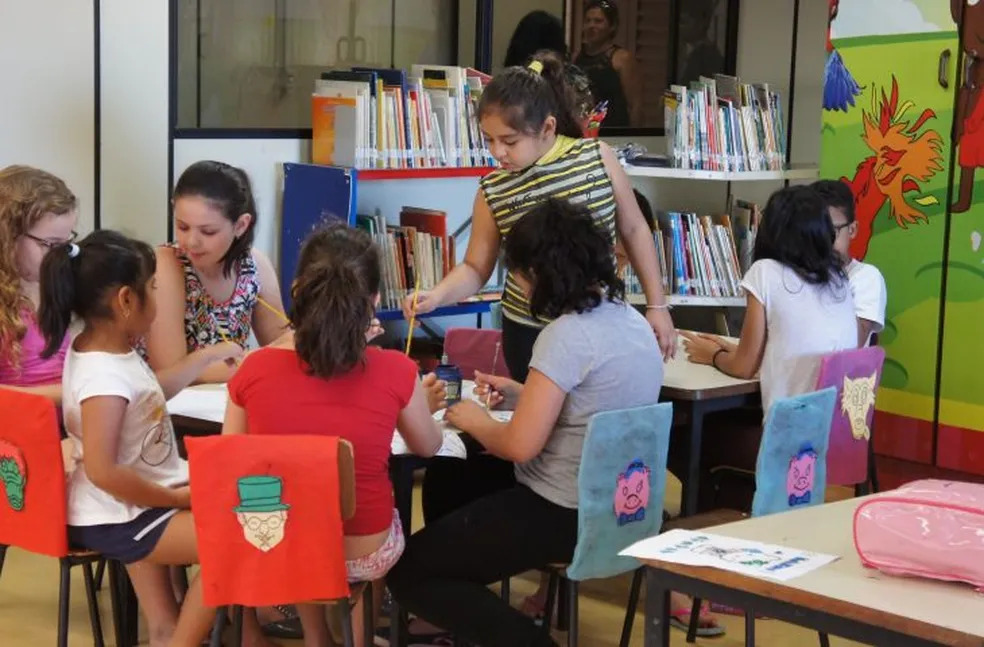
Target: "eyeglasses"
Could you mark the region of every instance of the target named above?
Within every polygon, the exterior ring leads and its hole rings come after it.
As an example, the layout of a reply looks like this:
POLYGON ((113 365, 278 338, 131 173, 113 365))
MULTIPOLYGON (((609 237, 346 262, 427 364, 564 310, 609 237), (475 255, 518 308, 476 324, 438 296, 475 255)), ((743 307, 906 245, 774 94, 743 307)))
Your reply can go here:
POLYGON ((834 225, 833 228, 835 232, 835 236, 840 234, 840 232, 846 228, 849 228, 854 222, 845 222, 845 223, 834 225))
POLYGON ((52 248, 73 243, 77 239, 78 235, 77 231, 72 231, 68 239, 60 240, 53 240, 41 238, 28 233, 24 233, 23 236, 30 239, 47 250, 51 250, 52 248))

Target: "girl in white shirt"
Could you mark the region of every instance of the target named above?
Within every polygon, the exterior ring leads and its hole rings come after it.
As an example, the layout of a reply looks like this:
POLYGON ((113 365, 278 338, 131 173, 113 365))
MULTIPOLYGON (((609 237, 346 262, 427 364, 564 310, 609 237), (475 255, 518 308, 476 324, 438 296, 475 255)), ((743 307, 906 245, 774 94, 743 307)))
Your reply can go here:
POLYGON ((187 385, 208 365, 241 357, 243 349, 233 344, 221 344, 196 351, 171 368, 156 375, 131 347, 131 340, 144 336, 155 316, 155 256, 150 246, 109 230, 99 230, 79 242, 53 247, 41 265, 39 322, 47 344, 42 357, 57 352, 74 314, 84 322, 84 329, 72 341, 65 360, 62 390, 63 413, 76 467, 68 482, 69 542, 124 562, 147 620, 151 647, 170 645, 199 645, 211 626, 215 610, 203 607, 200 580, 194 579, 179 613, 166 566, 197 563, 196 536, 190 510, 187 464, 180 457, 165 401, 187 385))
MULTIPOLYGON (((685 333, 685 348, 690 361, 710 365, 729 375, 744 378, 760 376, 763 412, 767 413, 776 400, 814 390, 821 357, 828 353, 857 347, 858 335, 853 302, 843 265, 833 246, 835 234, 823 200, 811 187, 795 186, 778 190, 769 199, 755 240, 754 261, 742 281, 747 303, 742 331, 738 345, 712 335, 685 333)), ((741 424, 741 417, 731 413, 707 421, 701 460, 703 471, 721 464, 754 471, 762 431, 760 416, 741 424)), ((702 494, 706 494, 708 478, 701 478, 702 494)))

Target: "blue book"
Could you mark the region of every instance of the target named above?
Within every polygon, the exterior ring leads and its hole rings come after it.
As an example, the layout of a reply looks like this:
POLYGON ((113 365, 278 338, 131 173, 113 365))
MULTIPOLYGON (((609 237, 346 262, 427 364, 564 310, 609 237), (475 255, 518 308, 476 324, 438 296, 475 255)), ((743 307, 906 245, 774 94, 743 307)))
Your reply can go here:
POLYGON ((333 221, 342 221, 353 227, 356 222, 357 172, 350 168, 285 162, 282 207, 280 270, 281 293, 286 307, 290 304, 290 287, 294 279, 301 245, 308 235, 317 228, 333 221))

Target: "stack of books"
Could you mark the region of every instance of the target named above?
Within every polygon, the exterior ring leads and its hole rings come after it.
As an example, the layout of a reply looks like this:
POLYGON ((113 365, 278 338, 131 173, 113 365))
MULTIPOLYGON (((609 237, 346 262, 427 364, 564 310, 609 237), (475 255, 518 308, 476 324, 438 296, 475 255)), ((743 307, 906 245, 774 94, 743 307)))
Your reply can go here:
POLYGON ((367 216, 359 215, 356 220, 357 226, 369 232, 376 243, 381 255, 382 285, 380 291, 382 309, 398 309, 406 296, 418 288, 422 291, 432 289, 452 270, 455 264, 454 238, 447 234, 447 217, 443 211, 410 207, 402 207, 399 226, 388 226, 383 215, 367 216))
POLYGON ((414 64, 409 74, 399 69, 354 68, 323 73, 312 96, 312 161, 317 164, 354 167, 360 169, 391 169, 449 167, 485 167, 495 164, 478 125, 478 101, 491 76, 470 68, 414 64))
POLYGON ((712 77, 702 77, 688 87, 674 85, 664 92, 664 122, 667 145, 667 155, 674 167, 689 169, 739 172, 752 171, 783 170, 785 163, 786 139, 780 95, 765 84, 747 84, 732 76, 719 74, 712 77))
MULTIPOLYGON (((743 293, 740 286, 742 276, 751 264, 755 233, 760 215, 757 205, 736 199, 729 214, 713 216, 699 216, 694 213, 667 212, 659 214, 654 235, 664 291, 668 294, 714 297, 740 297, 743 293)), ((626 267, 624 278, 628 294, 642 294, 642 286, 631 267, 626 267)))

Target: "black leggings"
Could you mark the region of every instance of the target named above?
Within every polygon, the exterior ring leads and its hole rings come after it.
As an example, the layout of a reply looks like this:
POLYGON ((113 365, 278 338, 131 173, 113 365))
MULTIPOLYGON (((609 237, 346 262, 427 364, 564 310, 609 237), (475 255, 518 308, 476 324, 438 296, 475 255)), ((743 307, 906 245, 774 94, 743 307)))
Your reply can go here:
POLYGON ((398 603, 409 611, 471 642, 490 647, 548 646, 556 644, 529 618, 489 589, 487 585, 551 563, 566 563, 572 559, 577 538, 578 522, 577 510, 562 507, 548 501, 522 485, 516 485, 475 501, 427 525, 409 539, 403 556, 387 577, 387 584, 398 603))

